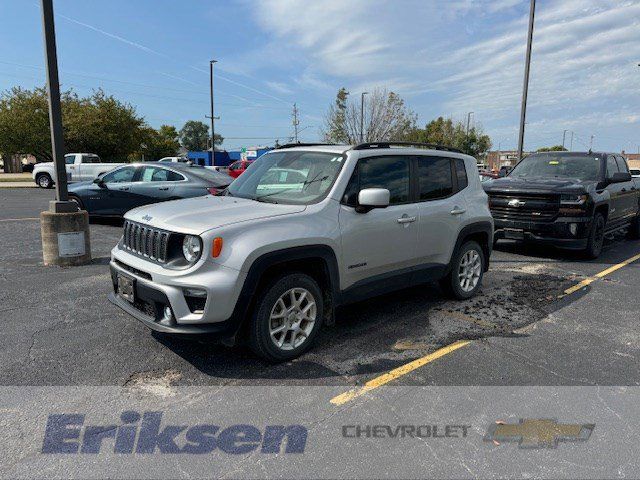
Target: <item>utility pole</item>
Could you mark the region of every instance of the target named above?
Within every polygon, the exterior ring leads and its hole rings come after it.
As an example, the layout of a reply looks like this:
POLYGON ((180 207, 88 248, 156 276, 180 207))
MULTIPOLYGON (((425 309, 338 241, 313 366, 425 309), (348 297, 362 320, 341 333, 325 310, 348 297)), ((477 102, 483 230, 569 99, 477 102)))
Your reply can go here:
POLYGON ((595 136, 595 135, 592 134, 590 138, 590 151, 594 150, 593 149, 593 144, 595 136))
POLYGON ((217 63, 217 60, 210 60, 210 108, 211 130, 211 146, 212 154, 211 161, 212 161, 211 165, 215 167, 215 126, 214 103, 214 64, 217 63))
POLYGON ((91 262, 88 214, 85 210, 79 211, 77 203, 69 201, 67 185, 67 176, 64 156, 65 150, 64 143, 55 31, 53 5, 52 0, 41 0, 47 81, 47 88, 52 152, 55 170, 56 200, 49 203, 49 210, 41 213, 41 234, 43 250, 43 260, 45 265, 59 265, 63 266, 82 265, 91 262))
POLYGON ((572 151, 573 149, 574 132, 572 130, 571 132, 570 149, 568 150, 572 151))
POLYGON ((471 119, 471 116, 474 115, 474 112, 469 112, 467 116, 467 117, 466 136, 468 137, 469 135, 471 119))
POLYGON ((568 131, 568 130, 565 129, 563 133, 563 138, 562 145, 563 149, 565 148, 566 136, 566 135, 568 131))
POLYGON ((518 160, 521 161, 523 157, 524 142, 526 115, 528 92, 529 82, 533 35, 535 18, 535 0, 530 0, 530 13, 527 46, 523 90, 521 112, 520 127, 518 147, 518 160))
POLYGON ((298 115, 300 115, 299 114, 296 102, 293 106, 293 111, 292 115, 293 119, 294 135, 294 141, 295 143, 299 143, 298 134, 299 133, 298 128, 300 123, 298 115))
POLYGON ((360 142, 364 144, 364 97, 369 93, 367 92, 362 92, 361 95, 361 100, 360 131, 360 142))

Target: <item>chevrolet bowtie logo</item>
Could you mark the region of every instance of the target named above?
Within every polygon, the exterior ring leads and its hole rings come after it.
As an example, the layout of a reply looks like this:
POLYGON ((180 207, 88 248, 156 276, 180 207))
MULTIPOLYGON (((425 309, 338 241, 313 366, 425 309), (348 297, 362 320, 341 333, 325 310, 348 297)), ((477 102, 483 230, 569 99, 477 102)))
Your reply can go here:
POLYGON ((556 420, 548 419, 521 419, 518 424, 507 424, 503 422, 498 422, 490 427, 488 433, 484 436, 484 441, 488 442, 492 442, 498 445, 502 442, 517 442, 520 448, 556 448, 559 442, 566 442, 587 441, 595 427, 595 424, 559 424, 556 420))
POLYGON ((513 199, 508 202, 508 206, 511 207, 522 207, 527 203, 518 199, 513 199))

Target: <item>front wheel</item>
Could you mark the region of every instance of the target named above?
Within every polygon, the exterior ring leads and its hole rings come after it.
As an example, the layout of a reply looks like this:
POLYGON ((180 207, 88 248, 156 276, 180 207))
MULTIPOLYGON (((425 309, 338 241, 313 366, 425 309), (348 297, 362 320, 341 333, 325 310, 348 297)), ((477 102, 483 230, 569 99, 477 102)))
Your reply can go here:
POLYGON ((484 252, 478 243, 474 241, 469 241, 462 245, 455 255, 452 264, 451 272, 444 278, 440 282, 442 288, 450 296, 459 300, 464 300, 473 297, 480 289, 484 273, 486 262, 484 252))
POLYGON ((292 273, 281 277, 270 283, 258 300, 251 319, 249 334, 249 344, 253 352, 271 362, 280 362, 290 360, 299 356, 311 347, 314 339, 321 327, 323 316, 323 298, 322 293, 316 281, 309 276, 301 273, 292 273))
POLYGON ((593 220, 588 240, 588 243, 584 253, 588 259, 595 259, 599 257, 603 249, 606 223, 604 216, 600 213, 596 213, 593 220))

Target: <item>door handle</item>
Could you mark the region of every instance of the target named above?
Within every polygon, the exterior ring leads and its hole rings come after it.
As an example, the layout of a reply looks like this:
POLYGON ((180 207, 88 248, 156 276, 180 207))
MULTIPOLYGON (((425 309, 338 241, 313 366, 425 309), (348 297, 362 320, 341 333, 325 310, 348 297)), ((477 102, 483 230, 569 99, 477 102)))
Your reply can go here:
POLYGON ((169 190, 169 187, 159 187, 158 191, 159 190, 161 191, 165 191, 169 190))
POLYGON ((454 207, 454 209, 450 212, 452 216, 453 215, 461 215, 465 213, 466 213, 466 209, 463 209, 459 207, 454 207))
POLYGON ((120 187, 119 190, 124 191, 128 191, 129 189, 129 187, 120 187))
POLYGON ((624 188, 620 191, 624 193, 627 191, 626 188, 624 188))
POLYGON ((414 217, 404 216, 402 217, 397 219, 397 222, 400 224, 407 224, 415 222, 417 219, 417 217, 414 217))

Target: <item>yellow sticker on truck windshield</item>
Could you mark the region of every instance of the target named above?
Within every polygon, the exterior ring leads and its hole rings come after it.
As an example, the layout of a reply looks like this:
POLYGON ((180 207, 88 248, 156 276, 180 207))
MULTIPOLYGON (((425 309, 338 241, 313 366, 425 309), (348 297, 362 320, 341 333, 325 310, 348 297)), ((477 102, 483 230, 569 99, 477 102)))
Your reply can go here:
POLYGON ((550 160, 549 165, 558 165, 561 163, 558 161, 551 161, 550 160))

